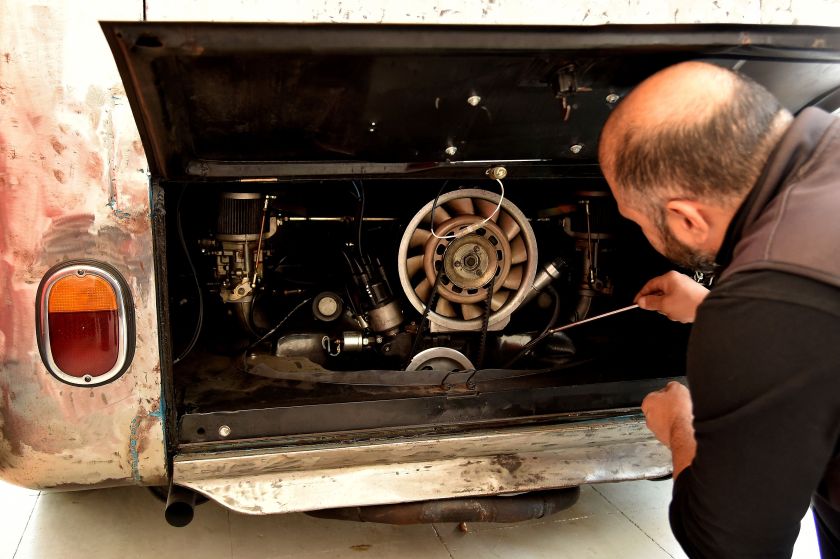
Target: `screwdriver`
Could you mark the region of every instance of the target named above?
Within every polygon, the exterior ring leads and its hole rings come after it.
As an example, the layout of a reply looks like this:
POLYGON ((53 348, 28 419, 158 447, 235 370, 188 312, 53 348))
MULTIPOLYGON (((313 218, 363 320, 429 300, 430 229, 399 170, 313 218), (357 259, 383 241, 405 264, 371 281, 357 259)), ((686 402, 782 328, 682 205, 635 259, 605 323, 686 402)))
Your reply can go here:
POLYGON ((509 368, 521 358, 527 354, 540 342, 548 336, 554 333, 558 332, 580 325, 611 316, 631 310, 639 308, 638 303, 589 318, 547 330, 537 337, 532 340, 523 347, 518 354, 505 365, 505 368, 509 368))
POLYGON ((551 329, 546 332, 547 335, 587 323, 598 320, 634 309, 639 308, 639 304, 634 304, 629 306, 625 307, 582 320, 551 329))

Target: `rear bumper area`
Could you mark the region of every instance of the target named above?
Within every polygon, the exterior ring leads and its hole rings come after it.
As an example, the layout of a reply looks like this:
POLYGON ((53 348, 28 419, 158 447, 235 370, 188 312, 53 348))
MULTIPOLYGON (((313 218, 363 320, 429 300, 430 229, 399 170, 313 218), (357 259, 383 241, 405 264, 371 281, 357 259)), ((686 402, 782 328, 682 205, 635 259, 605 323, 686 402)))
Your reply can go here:
POLYGON ((343 507, 377 505, 470 496, 491 495, 568 487, 591 483, 661 477, 671 472, 670 452, 653 438, 640 414, 622 417, 556 425, 491 430, 461 435, 430 436, 348 445, 326 445, 198 454, 180 454, 174 458, 173 477, 175 483, 192 489, 236 511, 249 514, 269 514, 343 507))

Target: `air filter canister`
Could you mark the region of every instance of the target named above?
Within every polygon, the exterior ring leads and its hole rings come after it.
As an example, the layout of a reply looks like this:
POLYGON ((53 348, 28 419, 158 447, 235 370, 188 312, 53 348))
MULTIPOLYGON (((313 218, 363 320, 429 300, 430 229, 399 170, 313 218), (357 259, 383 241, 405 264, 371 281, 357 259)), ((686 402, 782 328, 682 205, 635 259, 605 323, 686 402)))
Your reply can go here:
POLYGON ((223 241, 246 241, 257 240, 260 235, 260 227, 262 222, 263 204, 263 195, 258 193, 223 193, 220 199, 217 225, 216 238, 223 241))

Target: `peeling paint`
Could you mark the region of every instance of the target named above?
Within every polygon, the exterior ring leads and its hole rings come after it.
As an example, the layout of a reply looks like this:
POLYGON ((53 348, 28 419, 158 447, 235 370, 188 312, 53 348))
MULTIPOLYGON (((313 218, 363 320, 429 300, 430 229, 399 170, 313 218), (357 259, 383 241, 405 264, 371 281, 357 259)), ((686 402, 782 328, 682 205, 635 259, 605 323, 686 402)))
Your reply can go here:
POLYGON ((139 169, 147 165, 113 60, 98 24, 98 20, 138 18, 142 11, 142 0, 92 0, 76 6, 56 0, 47 0, 36 5, 29 1, 0 3, 0 169, 0 419, 0 478, 31 488, 72 488, 141 483, 163 483, 166 478, 166 456, 162 420, 156 404, 161 396, 148 179, 139 169), (127 373, 113 383, 93 389, 67 387, 48 374, 41 361, 34 333, 35 292, 44 273, 56 263, 77 258, 94 258, 113 264, 128 282, 134 302, 138 336, 134 360, 127 373))
POLYGON ((106 205, 108 207, 112 210, 114 215, 119 219, 126 219, 132 216, 130 213, 119 209, 116 205, 116 201, 113 197, 106 205))
POLYGON ((129 452, 132 476, 135 481, 139 483, 142 482, 142 477, 140 473, 139 463, 140 459, 138 448, 138 428, 141 418, 140 416, 136 416, 132 421, 130 426, 129 445, 129 452))

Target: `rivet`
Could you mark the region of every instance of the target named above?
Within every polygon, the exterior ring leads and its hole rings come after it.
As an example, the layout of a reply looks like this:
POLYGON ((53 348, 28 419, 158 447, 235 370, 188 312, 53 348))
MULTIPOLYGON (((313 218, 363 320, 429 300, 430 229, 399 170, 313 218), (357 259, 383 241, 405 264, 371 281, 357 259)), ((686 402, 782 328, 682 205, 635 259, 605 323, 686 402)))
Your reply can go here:
POLYGON ((221 425, 218 431, 219 435, 219 436, 223 438, 227 438, 231 433, 231 429, 230 427, 226 425, 221 425))
POLYGON ((84 375, 83 379, 84 381, 84 382, 88 383, 92 382, 92 376, 90 375, 84 375))

